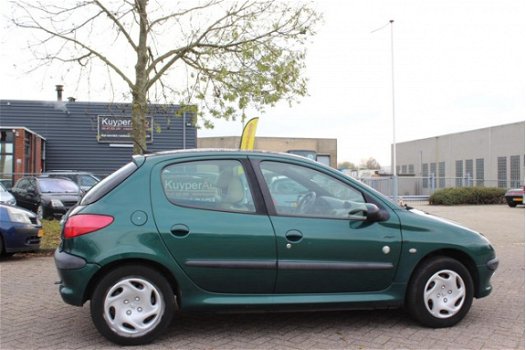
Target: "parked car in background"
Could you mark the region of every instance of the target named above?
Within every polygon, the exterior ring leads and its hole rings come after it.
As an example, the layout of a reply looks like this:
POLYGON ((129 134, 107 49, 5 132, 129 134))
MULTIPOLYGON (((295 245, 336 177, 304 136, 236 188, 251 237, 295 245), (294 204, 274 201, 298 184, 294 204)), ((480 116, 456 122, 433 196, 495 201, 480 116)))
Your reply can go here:
POLYGON ((405 307, 415 320, 428 327, 450 327, 461 321, 470 309, 473 299, 485 297, 492 292, 491 278, 498 266, 498 260, 491 244, 482 234, 424 213, 401 206, 367 186, 333 169, 303 157, 266 152, 193 150, 169 152, 140 156, 100 182, 64 218, 61 244, 54 254, 60 278, 59 290, 64 301, 80 307, 89 299, 93 323, 102 335, 119 344, 134 345, 150 342, 167 328, 177 307, 182 311, 225 311, 378 308, 405 307))
POLYGON ((16 200, 13 195, 9 192, 8 191, 0 181, 0 204, 16 205, 16 200))
POLYGON ((524 205, 524 196, 525 190, 524 185, 522 188, 518 188, 510 189, 505 193, 505 197, 507 204, 511 207, 515 207, 520 204, 524 205))
POLYGON ((11 191, 19 206, 35 212, 39 219, 46 218, 60 217, 79 201, 81 197, 81 191, 77 184, 70 180, 64 178, 42 177, 34 177, 30 176, 19 179, 11 191))
POLYGON ((42 226, 35 213, 29 211, 22 208, 4 204, 0 204, 0 255, 11 255, 17 252, 35 251, 39 249, 40 245, 40 241, 43 234, 42 226))
POLYGON ((58 177, 67 178, 71 180, 77 184, 83 192, 86 192, 99 182, 100 182, 100 179, 91 173, 82 171, 70 170, 53 170, 46 172, 42 173, 41 177, 53 177, 57 178, 58 177))

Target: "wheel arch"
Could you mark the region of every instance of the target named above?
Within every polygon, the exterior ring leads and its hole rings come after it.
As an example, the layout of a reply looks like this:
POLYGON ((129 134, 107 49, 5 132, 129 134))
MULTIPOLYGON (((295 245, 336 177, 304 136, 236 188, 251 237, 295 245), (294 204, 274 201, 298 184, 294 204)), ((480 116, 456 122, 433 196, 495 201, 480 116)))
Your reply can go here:
MULTIPOLYGON (((432 252, 423 257, 414 268, 412 272, 408 281, 408 285, 410 285, 416 273, 420 268, 423 265, 428 261, 436 257, 441 257, 439 256, 448 257, 454 259, 458 261, 463 265, 464 265, 469 272, 473 282, 474 293, 474 297, 477 298, 479 297, 478 292, 479 288, 476 288, 479 284, 480 279, 478 273, 475 262, 473 260, 468 254, 460 250, 454 249, 441 249, 432 252)), ((406 297, 408 290, 406 287, 406 297)))
POLYGON ((161 264, 152 260, 136 258, 131 258, 133 259, 117 260, 102 267, 90 280, 83 296, 83 303, 90 299, 99 281, 109 272, 118 268, 129 265, 137 265, 149 267, 161 273, 166 279, 171 287, 174 294, 177 298, 176 305, 180 305, 180 300, 181 294, 179 284, 171 271, 161 264))

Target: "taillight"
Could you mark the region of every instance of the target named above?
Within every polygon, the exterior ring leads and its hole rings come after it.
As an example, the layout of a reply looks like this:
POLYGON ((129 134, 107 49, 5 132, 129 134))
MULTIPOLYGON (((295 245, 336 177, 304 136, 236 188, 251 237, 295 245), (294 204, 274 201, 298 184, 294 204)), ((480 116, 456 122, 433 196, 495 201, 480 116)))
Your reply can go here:
POLYGON ((106 227, 112 223, 114 219, 112 216, 93 214, 80 214, 69 217, 66 222, 64 228, 64 238, 71 238, 75 237, 99 230, 106 227))

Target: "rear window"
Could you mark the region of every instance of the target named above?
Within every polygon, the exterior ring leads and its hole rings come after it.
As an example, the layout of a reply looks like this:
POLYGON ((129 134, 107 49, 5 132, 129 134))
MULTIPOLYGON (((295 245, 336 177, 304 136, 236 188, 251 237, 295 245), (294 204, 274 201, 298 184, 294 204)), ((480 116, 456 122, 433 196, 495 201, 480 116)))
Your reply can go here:
POLYGON ((79 189, 77 185, 73 182, 69 180, 56 178, 43 178, 39 179, 39 183, 40 189, 42 193, 78 193, 79 189))
POLYGON ((137 169, 137 164, 130 162, 113 173, 105 178, 92 188, 88 192, 83 198, 80 203, 80 205, 88 205, 97 201, 108 193, 116 187, 123 181, 127 178, 137 169))

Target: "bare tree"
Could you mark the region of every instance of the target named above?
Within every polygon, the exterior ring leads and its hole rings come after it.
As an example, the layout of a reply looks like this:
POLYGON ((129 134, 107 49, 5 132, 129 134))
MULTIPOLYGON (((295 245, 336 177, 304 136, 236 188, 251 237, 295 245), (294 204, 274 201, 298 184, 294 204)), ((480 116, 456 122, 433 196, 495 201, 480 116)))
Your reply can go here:
POLYGON ((116 76, 120 79, 131 96, 134 153, 142 153, 146 148, 146 116, 148 112, 148 102, 178 103, 190 107, 199 115, 202 126, 212 127, 214 118, 236 119, 245 117, 245 109, 263 110, 281 100, 292 102, 306 94, 306 80, 301 74, 304 68, 305 44, 315 33, 314 29, 321 16, 307 4, 274 0, 246 0, 237 2, 221 0, 178 1, 164 0, 30 0, 12 1, 12 21, 16 27, 34 31, 35 40, 28 46, 43 66, 59 63, 70 68, 78 68, 81 79, 90 79, 90 73, 102 65, 107 69, 111 84, 116 76))
POLYGON ((371 157, 369 157, 369 158, 365 160, 365 159, 361 161, 360 168, 364 169, 368 169, 375 170, 381 169, 381 165, 379 163, 375 158, 371 157))
POLYGON ((348 161, 344 161, 344 162, 338 164, 338 169, 343 169, 358 170, 358 167, 353 163, 348 161))

